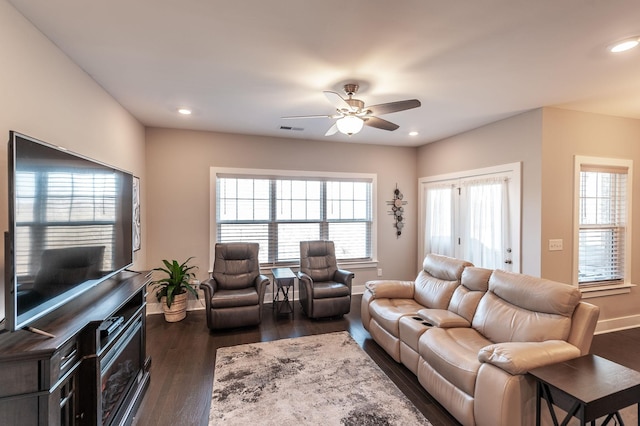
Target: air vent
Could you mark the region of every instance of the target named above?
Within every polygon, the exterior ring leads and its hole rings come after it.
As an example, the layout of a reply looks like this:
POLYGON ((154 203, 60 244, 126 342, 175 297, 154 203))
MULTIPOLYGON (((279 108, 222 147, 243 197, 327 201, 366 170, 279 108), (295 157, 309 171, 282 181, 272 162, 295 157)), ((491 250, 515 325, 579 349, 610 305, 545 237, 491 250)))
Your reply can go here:
POLYGON ((300 131, 304 131, 304 128, 299 127, 285 126, 280 126, 280 130, 300 131))

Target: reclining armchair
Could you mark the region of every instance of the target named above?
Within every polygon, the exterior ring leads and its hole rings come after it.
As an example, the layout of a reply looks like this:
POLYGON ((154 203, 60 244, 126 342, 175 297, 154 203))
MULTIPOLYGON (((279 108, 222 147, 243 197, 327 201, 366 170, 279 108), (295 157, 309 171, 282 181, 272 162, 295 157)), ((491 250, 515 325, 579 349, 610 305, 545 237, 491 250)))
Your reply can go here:
POLYGON ((208 280, 201 283, 205 299, 207 324, 210 330, 259 325, 262 318, 262 310, 265 291, 269 281, 268 277, 260 274, 258 255, 259 249, 259 243, 216 243, 215 248, 215 256, 212 277, 208 280))
POLYGON ((300 269, 298 273, 299 283, 299 296, 302 309, 309 318, 320 318, 341 316, 350 312, 352 281, 354 274, 348 271, 338 269, 336 260, 334 243, 330 241, 300 241, 300 269))

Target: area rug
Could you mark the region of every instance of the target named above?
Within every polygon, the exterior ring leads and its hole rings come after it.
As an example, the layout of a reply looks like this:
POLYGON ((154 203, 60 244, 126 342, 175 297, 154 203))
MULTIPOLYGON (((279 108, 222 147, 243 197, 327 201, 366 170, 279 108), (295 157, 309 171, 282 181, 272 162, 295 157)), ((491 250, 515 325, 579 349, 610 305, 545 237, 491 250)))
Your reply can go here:
POLYGON ((217 350, 211 408, 209 418, 209 425, 346 425, 432 425, 346 332, 340 332, 222 348, 217 350))

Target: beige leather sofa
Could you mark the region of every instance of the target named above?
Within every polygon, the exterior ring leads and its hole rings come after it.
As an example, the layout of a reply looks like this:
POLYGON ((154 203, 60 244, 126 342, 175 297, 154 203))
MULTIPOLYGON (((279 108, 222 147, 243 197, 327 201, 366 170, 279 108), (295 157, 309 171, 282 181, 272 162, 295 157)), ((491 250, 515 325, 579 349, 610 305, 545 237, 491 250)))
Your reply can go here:
POLYGON ((375 341, 395 359, 415 373, 423 387, 465 426, 478 425, 496 426, 533 425, 535 421, 535 381, 525 373, 533 368, 574 358, 589 352, 599 312, 598 307, 581 301, 581 292, 573 286, 525 275, 473 267, 470 263, 430 253, 424 260, 423 269, 414 281, 379 280, 367 282, 361 312, 363 324, 375 341))

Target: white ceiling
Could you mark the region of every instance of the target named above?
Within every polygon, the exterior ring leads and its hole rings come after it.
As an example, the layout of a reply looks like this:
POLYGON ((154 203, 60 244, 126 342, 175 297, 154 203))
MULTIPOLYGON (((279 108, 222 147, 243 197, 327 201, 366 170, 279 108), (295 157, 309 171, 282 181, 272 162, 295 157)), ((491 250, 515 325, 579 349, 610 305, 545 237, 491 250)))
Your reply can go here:
POLYGON ((258 135, 408 146, 421 145, 537 107, 552 106, 640 119, 640 49, 615 55, 605 49, 616 40, 640 34, 640 2, 636 0, 339 0, 308 1, 304 0, 9 0, 19 11, 145 125, 258 135), (282 115, 331 114, 334 110, 321 91, 340 91, 345 82, 360 82, 358 97, 368 105, 413 98, 421 100, 422 107, 381 117, 401 126, 393 132, 368 127, 350 138, 344 135, 323 136, 332 123, 331 119, 281 120, 282 115), (179 106, 192 107, 194 114, 186 118, 175 113, 179 106), (279 126, 296 126, 305 130, 281 130, 279 126), (418 137, 407 136, 413 130, 420 132, 418 137))

